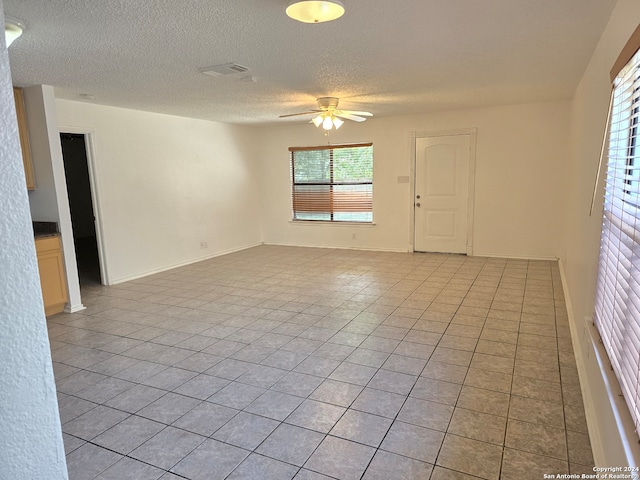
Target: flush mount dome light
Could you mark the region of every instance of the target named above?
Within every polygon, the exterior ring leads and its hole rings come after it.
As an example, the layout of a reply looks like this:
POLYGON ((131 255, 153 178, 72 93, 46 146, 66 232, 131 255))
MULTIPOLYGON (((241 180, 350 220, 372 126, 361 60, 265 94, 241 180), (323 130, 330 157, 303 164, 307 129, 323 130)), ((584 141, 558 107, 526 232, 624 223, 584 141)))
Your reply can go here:
POLYGON ((344 5, 342 1, 338 0, 294 0, 289 3, 285 13, 290 17, 304 23, 318 23, 331 21, 341 17, 345 11, 344 5))
POLYGON ((5 35, 7 49, 23 32, 25 27, 23 23, 18 20, 8 16, 5 16, 5 35))

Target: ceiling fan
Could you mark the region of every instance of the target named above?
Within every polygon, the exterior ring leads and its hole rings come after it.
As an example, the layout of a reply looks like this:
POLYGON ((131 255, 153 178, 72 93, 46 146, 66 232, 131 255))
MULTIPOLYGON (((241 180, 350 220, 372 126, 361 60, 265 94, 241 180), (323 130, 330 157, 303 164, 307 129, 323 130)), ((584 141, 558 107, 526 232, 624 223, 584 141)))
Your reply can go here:
POLYGON ((317 127, 322 126, 324 130, 338 129, 345 122, 341 119, 345 119, 360 122, 366 121, 366 117, 374 116, 369 112, 345 110, 338 109, 339 98, 335 97, 322 97, 317 99, 318 105, 318 109, 310 110, 306 112, 282 115, 278 118, 282 118, 314 114, 316 115, 310 121, 317 127))

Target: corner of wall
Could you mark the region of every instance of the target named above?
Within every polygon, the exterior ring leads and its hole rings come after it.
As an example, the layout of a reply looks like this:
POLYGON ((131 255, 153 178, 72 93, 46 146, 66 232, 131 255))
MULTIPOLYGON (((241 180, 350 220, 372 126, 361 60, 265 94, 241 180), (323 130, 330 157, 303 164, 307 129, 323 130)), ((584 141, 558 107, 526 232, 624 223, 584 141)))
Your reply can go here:
POLYGON ((588 318, 583 321, 576 319, 567 284, 564 261, 560 260, 559 264, 570 328, 573 348, 577 366, 594 461, 596 466, 633 466, 640 465, 640 447, 634 425, 622 395, 616 378, 609 364, 597 331, 588 318))
MULTIPOLYGON (((37 479, 64 480, 68 478, 47 329, 43 305, 24 174, 9 67, 9 59, 4 41, 0 39, 0 173, 0 286, 0 363, 2 370, 0 377, 0 408, 2 423, 0 430, 0 443, 2 450, 1 479, 37 479)), ((0 0, 0 20, 3 20, 3 6, 0 0)))
POLYGON ((25 104, 27 111, 27 118, 34 159, 34 167, 37 189, 30 194, 29 200, 33 220, 56 221, 60 229, 69 297, 68 311, 77 311, 83 309, 81 298, 72 227, 61 146, 58 125, 56 103, 53 86, 37 85, 25 89, 25 104))

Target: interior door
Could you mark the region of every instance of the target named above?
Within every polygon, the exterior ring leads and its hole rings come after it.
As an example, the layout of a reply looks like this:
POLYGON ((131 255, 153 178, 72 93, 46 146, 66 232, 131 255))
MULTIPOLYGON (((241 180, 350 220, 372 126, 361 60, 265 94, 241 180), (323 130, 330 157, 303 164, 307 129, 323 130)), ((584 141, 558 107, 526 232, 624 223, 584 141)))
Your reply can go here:
POLYGON ((416 139, 415 197, 414 201, 415 215, 415 235, 414 250, 425 252, 467 253, 468 219, 469 167, 470 153, 470 135, 451 135, 420 138, 416 139))

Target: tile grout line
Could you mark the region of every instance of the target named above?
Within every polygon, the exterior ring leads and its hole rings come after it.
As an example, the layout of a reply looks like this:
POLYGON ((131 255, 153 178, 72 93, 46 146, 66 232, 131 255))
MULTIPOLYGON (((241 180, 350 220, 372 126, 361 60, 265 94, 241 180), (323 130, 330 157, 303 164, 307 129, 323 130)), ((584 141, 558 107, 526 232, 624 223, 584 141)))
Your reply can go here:
MULTIPOLYGON (((385 314, 385 319, 375 323, 376 328, 368 333, 366 335, 362 341, 365 341, 366 339, 375 337, 378 338, 375 334, 375 330, 380 328, 384 326, 386 320, 393 316, 395 311, 399 308, 401 304, 410 300, 412 295, 416 292, 419 286, 425 283, 427 278, 436 274, 438 268, 442 267, 446 265, 446 261, 442 261, 436 266, 430 265, 430 268, 428 269, 429 275, 425 277, 418 286, 416 286, 411 290, 398 290, 397 293, 401 294, 397 297, 389 297, 390 299, 394 298, 398 298, 402 300, 400 303, 394 303, 395 307, 393 311, 385 314)), ((434 353, 439 346, 443 339, 443 336, 446 335, 446 329, 443 333, 439 333, 440 338, 436 344, 431 346, 427 343, 418 342, 416 345, 421 345, 424 349, 426 345, 433 349, 429 354, 428 358, 421 357, 420 362, 424 361, 424 365, 422 367, 420 372, 416 375, 412 372, 409 374, 415 375, 416 381, 420 380, 422 378, 430 378, 428 377, 421 377, 430 362, 435 361, 433 358, 434 353)), ((395 351, 402 342, 411 342, 414 338, 408 339, 409 332, 411 332, 416 325, 419 320, 418 318, 414 317, 410 327, 408 328, 403 328, 404 332, 402 335, 402 338, 395 337, 395 340, 398 342, 394 348, 392 352, 384 352, 387 358, 385 362, 387 362, 392 358, 391 355, 396 355, 395 351)), ((463 304, 465 300, 473 297, 468 297, 472 283, 471 285, 467 286, 466 292, 464 297, 461 297, 456 305, 456 309, 451 315, 451 316, 446 324, 449 328, 452 325, 471 325, 473 324, 459 323, 455 323, 455 314, 460 308, 463 304)), ((399 414, 406 403, 411 393, 415 387, 415 381, 412 388, 412 389, 405 397, 402 405, 393 418, 389 428, 381 440, 380 445, 376 448, 376 452, 380 450, 380 446, 384 440, 390 429, 393 424, 393 421, 397 420, 399 414)), ((479 353, 478 350, 478 343, 480 339, 481 334, 487 326, 488 314, 485 313, 482 327, 475 342, 475 346, 471 353, 472 357, 470 361, 473 360, 473 356, 479 353)), ((415 271, 420 268, 415 266, 411 269, 407 270, 402 278, 395 278, 395 283, 386 285, 397 285, 399 284, 404 280, 414 280, 416 277, 410 278, 415 271)), ((439 285, 439 294, 441 294, 445 288, 446 285, 452 284, 452 280, 455 279, 455 274, 459 272, 464 266, 464 262, 457 265, 456 271, 454 273, 450 273, 449 280, 448 278, 447 283, 439 285)), ((395 368, 392 370, 388 370, 385 366, 384 362, 382 365, 374 367, 376 373, 382 371, 387 371, 392 372, 397 370, 394 370, 399 368, 400 372, 409 371, 404 369, 404 367, 400 365, 396 367, 389 365, 388 368, 395 368)), ((349 360, 348 355, 346 358, 342 358, 337 361, 339 362, 334 370, 336 370, 339 366, 347 364, 363 366, 368 365, 365 363, 355 363, 349 360)), ((342 332, 347 332, 347 330, 343 330, 350 324, 358 317, 352 317, 351 320, 342 319, 345 320, 341 327, 331 327, 336 329, 336 335, 342 332)), ((311 326, 320 326, 322 321, 331 321, 330 313, 327 313, 318 320, 311 326)), ((331 342, 332 337, 321 341, 320 347, 328 344, 337 345, 345 345, 343 344, 331 342)), ((388 292, 393 290, 393 286, 391 286, 380 292, 376 294, 378 299, 382 298, 386 294, 383 292, 388 292)), ((180 387, 166 387, 161 389, 166 391, 161 398, 165 397, 168 392, 175 393, 175 390, 180 387)), ((178 344, 170 345, 163 344, 151 341, 151 339, 146 342, 149 343, 153 343, 158 345, 162 345, 168 348, 184 348, 182 347, 177 347, 178 344)), ((261 365, 265 358, 260 359, 262 360, 255 359, 249 360, 253 367, 261 365)), ((509 394, 511 398, 514 379, 515 365, 515 358, 514 360, 514 364, 512 368, 511 389, 509 394)), ((289 367, 282 369, 287 372, 284 376, 294 372, 297 366, 289 367)), ((362 389, 369 388, 374 388, 369 386, 373 376, 367 381, 367 384, 363 385, 358 384, 362 389)), ((361 348, 361 344, 353 344, 347 346, 353 347, 352 353, 361 348)), ((475 278, 474 282, 477 280, 479 275, 481 274, 482 268, 474 270, 475 278)), ((184 370, 195 374, 196 376, 201 375, 207 375, 206 373, 198 371, 197 373, 192 370, 184 369, 184 370)), ((469 367, 466 367, 465 377, 462 380, 461 389, 466 379, 469 374, 469 367)), ((182 368, 177 366, 174 362, 171 366, 162 365, 166 367, 163 371, 165 371, 171 368, 182 368)), ((195 398, 199 401, 198 405, 202 405, 205 401, 209 401, 208 398, 204 400, 202 398, 192 397, 190 398, 195 398)), ((369 307, 362 306, 359 313, 364 313, 366 309, 375 304, 376 302, 369 304, 369 307)), ((188 351, 193 352, 191 356, 192 356, 209 347, 205 347, 199 351, 195 351, 189 348, 188 351)), ((243 346, 242 347, 243 349, 249 346, 253 345, 253 342, 249 343, 242 342, 243 346)), ((331 376, 333 372, 331 372, 319 378, 327 379, 331 376)), ((213 324, 215 325, 219 325, 226 322, 226 320, 220 320, 213 324)), ((455 412, 455 408, 457 408, 459 400, 459 392, 456 400, 456 404, 453 406, 455 412)), ((508 266, 506 262, 501 269, 503 276, 506 267, 508 266)), ((359 292, 365 291, 368 287, 364 287, 360 286, 359 292)), ((230 359, 234 355, 233 353, 230 355, 225 355, 225 359, 230 359)), ((80 371, 84 371, 92 373, 96 373, 90 370, 82 369, 77 370, 80 371)), ((238 381, 239 382, 243 381, 238 379, 241 377, 237 377, 235 380, 231 380, 231 383, 238 381)), ((451 416, 448 421, 447 431, 453 417, 451 416)), ((438 295, 434 295, 430 303, 434 303, 434 301, 438 295)), ((412 359, 417 357, 412 357, 410 352, 406 359, 412 359)), ((193 338, 199 335, 198 334, 193 334, 187 338, 193 338)), ((271 388, 275 385, 273 384, 269 386, 267 391, 275 389, 271 388)), ((340 381, 344 381, 351 382, 351 380, 342 378, 340 381)), ((91 350, 92 347, 86 347, 81 345, 81 347, 86 349, 91 350)), ((275 347, 275 351, 283 351, 279 347, 275 347)), ((280 322, 279 321, 280 325, 284 325, 288 323, 285 319, 284 323, 280 322)), ((305 352, 306 358, 310 358, 315 355, 310 356, 305 352)), ((353 403, 352 401, 348 409, 350 410, 352 409, 353 403)), ((321 300, 316 300, 315 304, 320 304, 321 300)), ((65 394, 77 398, 83 398, 81 397, 76 397, 72 394, 65 394)), ((431 330, 417 330, 423 332, 428 332, 431 330)), ((558 337, 556 331, 556 343, 558 343, 558 337)), ((340 322, 335 321, 332 325, 336 325, 340 322)), ((445 360, 446 365, 456 365, 454 364, 450 364, 445 360)), ((423 310, 423 314, 419 317, 421 318, 427 310, 423 310)), ((407 355, 407 352, 402 352, 401 355, 407 355)), ((136 361, 147 361, 149 360, 144 360, 136 359, 136 361)), ((136 383, 136 385, 141 385, 146 386, 145 384, 136 383)), ((334 424, 335 426, 340 420, 339 418, 334 424)), ((517 350, 517 344, 519 343, 516 339, 516 352, 517 350)), ((163 373, 161 371, 155 375, 160 375, 163 373)), ((376 414, 372 414, 367 412, 368 415, 378 415, 376 414)), ((495 301, 495 289, 494 292, 494 296, 493 301, 495 301)), ((330 434, 326 433, 324 439, 330 434)), ((182 416, 186 415, 189 412, 185 412, 182 416)), ((298 334, 297 338, 303 338, 298 334)), ((306 398, 304 399, 309 399, 310 393, 306 398)), ((485 266, 487 263, 486 258, 484 264, 485 266)), ((368 285, 374 285, 372 282, 368 285)), ((329 304, 333 302, 331 302, 324 302, 329 304)), ((130 338, 125 335, 124 338, 130 338)), ((507 420, 509 414, 507 411, 507 420)), ((447 432, 444 432, 444 435, 447 435, 447 432)), ((284 423, 284 421, 281 421, 280 424, 284 423)), ((275 368, 283 368, 278 366, 275 368)), ((110 378, 118 378, 112 376, 110 378)), ((352 299, 356 296, 351 296, 352 299)), ((334 308, 336 309, 340 307, 339 306, 334 308)), ((173 320, 178 320, 177 317, 173 320)), ((489 373, 493 370, 488 370, 489 373)), ((97 337, 99 334, 94 335, 97 337)), ((390 338, 388 337, 381 337, 384 338, 390 338)), ((135 358, 133 357, 126 357, 129 358, 135 358)), ((130 416, 130 412, 125 412, 128 413, 130 416)), ((384 305, 381 302, 380 305, 384 305)), ((405 316, 400 318, 406 318, 405 316)), ((65 325, 60 323, 59 325, 65 325)), ((169 331, 175 331, 174 329, 169 331)), ((105 335, 109 335, 106 332, 105 335)), ((321 358, 320 356, 315 358, 321 358)), ((90 366, 86 368, 92 368, 90 366)), ((183 384, 189 381, 189 380, 183 383, 183 384)), ((155 386, 150 388, 156 388, 155 386)), ((411 458, 410 456, 405 458, 411 458)), ((410 262, 404 262, 407 263, 412 263, 410 262)), ((397 328, 395 327, 389 327, 392 328, 397 328)), ((113 354, 116 355, 121 355, 119 354, 113 354)), ((409 324, 404 324, 407 326, 409 324)), ((247 383, 250 385, 252 383, 247 383)), ((382 333, 382 330, 379 332, 382 333)), ((93 335, 89 335, 90 337, 93 335)), ((518 336, 519 338, 519 331, 518 336)), ((509 406, 510 409, 510 403, 509 406)))

